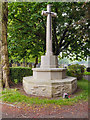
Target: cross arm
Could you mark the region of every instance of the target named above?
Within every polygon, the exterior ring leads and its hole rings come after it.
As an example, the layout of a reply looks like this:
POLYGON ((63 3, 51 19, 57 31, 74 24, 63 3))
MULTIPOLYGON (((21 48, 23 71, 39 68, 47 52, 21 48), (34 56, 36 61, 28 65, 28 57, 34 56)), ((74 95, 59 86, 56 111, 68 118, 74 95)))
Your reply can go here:
POLYGON ((48 15, 48 12, 46 11, 42 11, 41 15, 46 16, 48 15))
POLYGON ((57 17, 57 13, 45 11, 42 11, 41 15, 48 16, 46 15, 51 14, 52 17, 57 17))
POLYGON ((51 16, 53 17, 57 17, 57 13, 51 12, 51 16))

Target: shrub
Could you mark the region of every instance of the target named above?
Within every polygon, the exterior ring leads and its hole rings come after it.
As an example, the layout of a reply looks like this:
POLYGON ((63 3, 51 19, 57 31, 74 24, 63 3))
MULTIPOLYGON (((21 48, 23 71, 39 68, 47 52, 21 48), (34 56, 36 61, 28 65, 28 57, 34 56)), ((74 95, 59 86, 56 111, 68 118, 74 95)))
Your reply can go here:
POLYGON ((68 66, 67 74, 68 76, 77 77, 77 80, 79 80, 83 78, 85 66, 83 65, 76 64, 68 66))
POLYGON ((90 72, 84 72, 84 75, 90 75, 90 72))
POLYGON ((11 81, 12 81, 17 84, 17 83, 22 82, 23 78, 23 77, 27 76, 31 76, 32 75, 32 71, 31 68, 25 67, 10 67, 10 77, 11 81))

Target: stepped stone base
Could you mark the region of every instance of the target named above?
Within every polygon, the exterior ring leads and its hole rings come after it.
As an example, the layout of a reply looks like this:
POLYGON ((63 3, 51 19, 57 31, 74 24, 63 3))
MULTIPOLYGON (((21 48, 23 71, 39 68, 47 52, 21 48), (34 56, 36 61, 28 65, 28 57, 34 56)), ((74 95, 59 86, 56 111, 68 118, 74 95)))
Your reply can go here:
POLYGON ((66 70, 65 69, 57 68, 52 68, 44 69, 38 68, 34 68, 33 71, 33 76, 29 77, 24 77, 23 80, 23 87, 26 93, 29 94, 38 96, 53 97, 58 97, 63 95, 63 93, 73 93, 77 88, 77 79, 74 77, 67 77, 65 73, 66 70))

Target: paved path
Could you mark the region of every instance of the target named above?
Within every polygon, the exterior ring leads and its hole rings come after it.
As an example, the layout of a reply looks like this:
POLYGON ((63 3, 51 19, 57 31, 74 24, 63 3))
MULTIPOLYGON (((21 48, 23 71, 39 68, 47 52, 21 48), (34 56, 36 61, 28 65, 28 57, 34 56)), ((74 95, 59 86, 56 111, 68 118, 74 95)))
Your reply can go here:
POLYGON ((46 105, 42 106, 41 105, 31 106, 24 106, 26 105, 19 106, 19 107, 7 104, 1 104, 0 102, 0 108, 2 105, 2 114, 3 118, 88 118, 88 102, 80 102, 76 104, 71 106, 64 106, 52 105, 54 104, 50 105, 46 105))

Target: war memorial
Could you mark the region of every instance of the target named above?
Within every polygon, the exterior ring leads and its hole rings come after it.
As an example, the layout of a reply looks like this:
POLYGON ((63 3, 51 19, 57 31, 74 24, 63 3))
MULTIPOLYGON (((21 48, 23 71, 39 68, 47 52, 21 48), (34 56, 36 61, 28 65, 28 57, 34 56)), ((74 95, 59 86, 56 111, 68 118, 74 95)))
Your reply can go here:
POLYGON ((72 94, 77 88, 77 79, 74 77, 70 77, 66 76, 66 68, 58 68, 58 65, 57 56, 53 55, 52 48, 52 17, 57 17, 57 14, 53 12, 51 12, 51 6, 49 3, 47 6, 47 11, 42 11, 42 15, 45 16, 47 16, 47 23, 46 40, 46 52, 45 56, 41 56, 41 64, 40 68, 35 68, 31 69, 33 70, 33 76, 24 77, 23 80, 23 87, 26 93, 29 94, 38 96, 51 97, 59 97, 63 95, 65 93, 67 93, 72 94))

